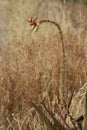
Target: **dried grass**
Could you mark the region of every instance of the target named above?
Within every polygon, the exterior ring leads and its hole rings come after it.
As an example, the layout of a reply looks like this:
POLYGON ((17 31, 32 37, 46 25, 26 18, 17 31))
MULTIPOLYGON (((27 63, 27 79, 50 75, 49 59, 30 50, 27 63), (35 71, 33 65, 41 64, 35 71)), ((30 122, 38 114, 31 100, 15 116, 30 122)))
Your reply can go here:
MULTIPOLYGON (((61 41, 60 36, 57 30, 54 26, 43 24, 37 32, 32 32, 29 25, 25 20, 29 17, 34 16, 38 16, 41 20, 46 18, 52 20, 56 21, 61 26, 64 39, 65 46, 66 60, 66 86, 68 92, 74 88, 72 87, 76 87, 76 92, 83 85, 87 82, 87 68, 86 63, 87 59, 86 52, 87 47, 86 46, 87 42, 86 38, 87 28, 87 23, 86 25, 87 17, 86 13, 87 11, 87 7, 78 4, 76 5, 63 5, 60 3, 57 4, 57 1, 51 2, 49 0, 44 2, 40 1, 36 2, 35 0, 31 0, 24 2, 24 0, 19 0, 13 1, 9 1, 7 14, 9 19, 7 21, 6 28, 7 30, 3 38, 3 39, 7 39, 0 46, 0 102, 1 108, 0 113, 0 128, 9 130, 11 126, 15 130, 29 129, 32 130, 45 130, 46 126, 40 121, 39 116, 35 111, 31 113, 30 96, 35 102, 45 100, 48 108, 54 112, 57 117, 57 112, 54 105, 59 103, 59 93, 60 79, 62 59, 61 45, 61 41)), ((3 32, 5 28, 3 25, 3 32)))

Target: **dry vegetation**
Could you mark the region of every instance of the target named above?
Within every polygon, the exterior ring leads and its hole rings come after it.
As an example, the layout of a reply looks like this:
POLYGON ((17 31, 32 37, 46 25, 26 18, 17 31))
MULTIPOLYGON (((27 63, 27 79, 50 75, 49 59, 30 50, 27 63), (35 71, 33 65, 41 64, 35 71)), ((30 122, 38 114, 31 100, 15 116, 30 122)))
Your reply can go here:
MULTIPOLYGON (((69 4, 63 5, 56 0, 53 1, 47 0, 42 1, 38 0, 38 2, 34 0, 9 0, 5 11, 2 17, 2 25, 0 25, 0 29, 3 33, 2 38, 5 40, 0 41, 0 107, 0 130, 10 130, 10 127, 16 130, 29 130, 29 126, 31 130, 45 130, 46 126, 40 121, 39 116, 31 106, 30 101, 31 97, 35 102, 45 100, 46 106, 56 114, 56 109, 55 105, 59 103, 59 91, 61 70, 62 58, 62 52, 61 41, 59 33, 56 27, 52 25, 45 23, 41 26, 37 32, 31 30, 30 26, 25 20, 32 16, 38 16, 39 20, 47 19, 52 20, 56 22, 61 26, 65 45, 66 63, 66 71, 65 84, 67 92, 71 91, 75 86, 76 93, 87 81, 87 39, 87 8, 85 5, 81 5, 77 3, 74 5, 69 4), (7 21, 3 21, 5 16, 7 16, 7 21)), ((2 0, 0 2, 0 7, 4 4, 2 0)))

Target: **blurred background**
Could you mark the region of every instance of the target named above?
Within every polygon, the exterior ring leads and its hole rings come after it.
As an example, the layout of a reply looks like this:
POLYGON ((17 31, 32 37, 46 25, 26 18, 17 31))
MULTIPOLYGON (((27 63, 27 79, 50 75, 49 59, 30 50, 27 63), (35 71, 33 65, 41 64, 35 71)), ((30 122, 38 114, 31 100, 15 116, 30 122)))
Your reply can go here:
POLYGON ((52 101, 54 97, 54 95, 59 96, 60 76, 62 60, 62 52, 61 41, 60 37, 59 32, 55 26, 47 23, 42 24, 38 31, 31 30, 31 26, 29 24, 26 20, 32 17, 33 18, 38 17, 38 22, 42 20, 50 20, 54 21, 59 24, 62 30, 65 47, 66 63, 66 90, 69 92, 75 86, 77 92, 87 81, 87 4, 87 0, 28 0, 0 0, 0 110, 0 124, 6 124, 7 117, 11 118, 12 113, 17 114, 22 118, 27 112, 30 107, 28 101, 30 96, 31 98, 36 101, 41 97, 45 99, 45 92, 49 96, 49 100, 52 101))

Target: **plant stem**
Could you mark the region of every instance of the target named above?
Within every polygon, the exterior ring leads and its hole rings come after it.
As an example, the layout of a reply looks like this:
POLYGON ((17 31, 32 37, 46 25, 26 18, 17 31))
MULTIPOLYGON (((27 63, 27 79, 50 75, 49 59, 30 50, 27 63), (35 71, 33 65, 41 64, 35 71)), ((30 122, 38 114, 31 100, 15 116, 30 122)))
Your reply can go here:
POLYGON ((52 24, 56 26, 60 34, 60 36, 62 47, 62 68, 61 79, 61 83, 60 87, 61 85, 60 92, 61 90, 60 95, 61 96, 60 101, 62 101, 64 107, 64 104, 66 107, 66 101, 65 103, 66 95, 65 88, 66 90, 65 85, 65 49, 64 45, 63 36, 61 28, 59 24, 53 21, 49 20, 41 20, 39 23, 39 25, 43 23, 48 23, 52 24))

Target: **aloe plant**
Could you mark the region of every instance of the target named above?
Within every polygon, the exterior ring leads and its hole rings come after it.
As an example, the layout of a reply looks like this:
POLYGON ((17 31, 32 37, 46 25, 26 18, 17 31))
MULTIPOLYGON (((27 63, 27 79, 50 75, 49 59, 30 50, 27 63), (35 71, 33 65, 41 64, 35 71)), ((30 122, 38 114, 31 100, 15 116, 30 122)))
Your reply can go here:
POLYGON ((50 117, 53 121, 54 122, 53 124, 50 120, 43 111, 44 110, 40 109, 41 108, 32 101, 32 106, 35 108, 39 115, 42 122, 46 124, 47 128, 47 130, 87 130, 87 94, 86 92, 85 105, 85 118, 84 116, 84 115, 83 115, 76 120, 74 120, 76 125, 78 126, 74 128, 70 128, 70 126, 66 123, 66 119, 64 119, 64 118, 59 112, 58 110, 57 112, 59 117, 62 121, 64 123, 61 123, 61 121, 56 119, 53 113, 45 106, 44 102, 43 102, 38 105, 42 104, 41 105, 44 109, 46 113, 48 113, 50 117), (84 122, 84 126, 83 124, 84 122))
MULTIPOLYGON (((57 112, 59 117, 62 121, 63 123, 60 122, 60 120, 57 120, 52 112, 51 113, 47 107, 46 109, 46 106, 42 104, 46 112, 47 113, 48 113, 50 117, 53 121, 55 123, 52 123, 39 107, 33 102, 32 103, 33 107, 35 108, 39 115, 41 120, 46 124, 47 128, 47 130, 87 130, 87 92, 86 94, 86 98, 85 113, 84 129, 82 125, 83 123, 84 117, 79 123, 79 120, 77 120, 77 121, 73 119, 69 113, 69 110, 71 102, 73 97, 73 92, 74 94, 75 86, 73 89, 68 97, 67 97, 68 99, 66 100, 66 94, 67 94, 65 90, 67 89, 65 85, 65 50, 63 37, 61 28, 59 24, 54 21, 48 20, 41 20, 39 23, 40 26, 43 23, 48 23, 52 24, 56 26, 60 34, 61 43, 62 47, 62 66, 61 64, 62 68, 61 79, 60 94, 61 98, 60 96, 61 105, 67 112, 67 114, 65 115, 61 115, 61 113, 59 111, 57 112), (66 120, 68 114, 73 120, 72 123, 74 127, 75 128, 69 128, 71 127, 67 124, 66 120)), ((37 23, 35 24, 39 27, 37 23)))

